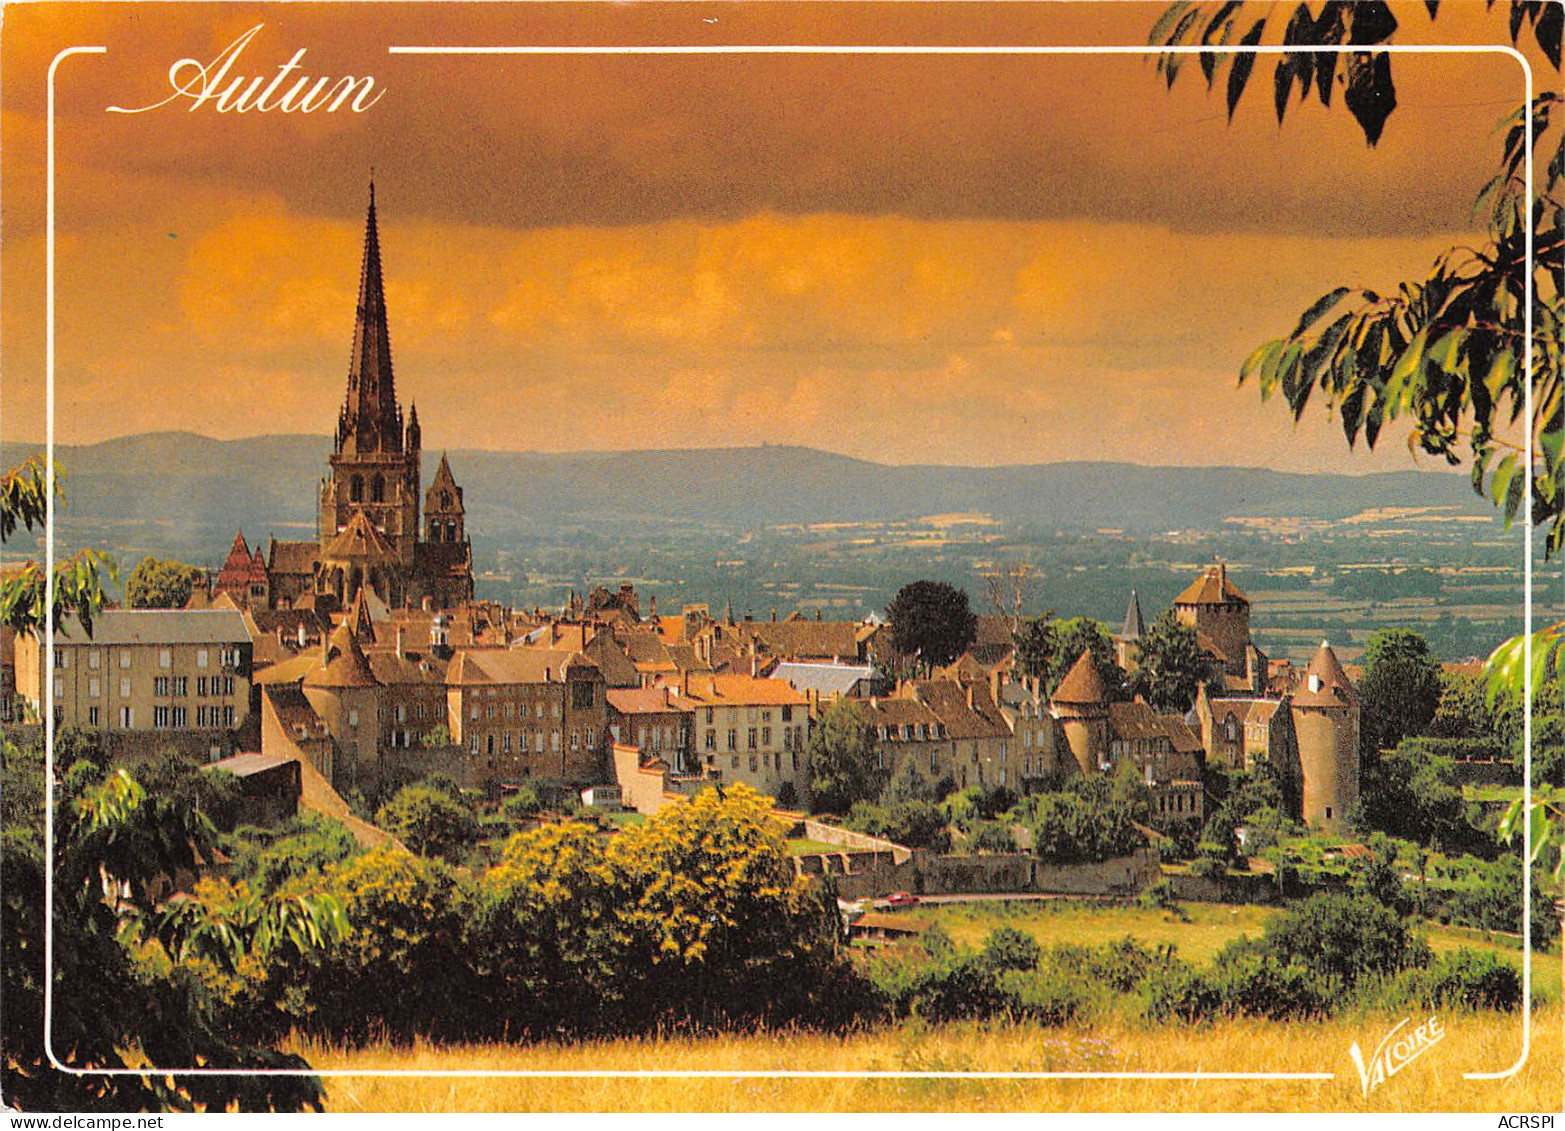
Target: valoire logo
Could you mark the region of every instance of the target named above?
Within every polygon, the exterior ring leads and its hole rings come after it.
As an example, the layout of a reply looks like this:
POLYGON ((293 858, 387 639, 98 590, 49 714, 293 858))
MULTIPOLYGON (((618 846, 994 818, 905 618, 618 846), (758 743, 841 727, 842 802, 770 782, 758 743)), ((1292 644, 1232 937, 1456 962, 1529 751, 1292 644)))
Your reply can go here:
POLYGON ((1384 1037, 1367 1063, 1358 1043, 1354 1042, 1348 1051, 1357 1068, 1361 1080, 1362 1092, 1365 1096, 1431 1048, 1445 1037, 1445 1032, 1437 1016, 1431 1016, 1428 1020, 1400 1038, 1398 1034, 1411 1024, 1411 1017, 1405 1018, 1384 1037))

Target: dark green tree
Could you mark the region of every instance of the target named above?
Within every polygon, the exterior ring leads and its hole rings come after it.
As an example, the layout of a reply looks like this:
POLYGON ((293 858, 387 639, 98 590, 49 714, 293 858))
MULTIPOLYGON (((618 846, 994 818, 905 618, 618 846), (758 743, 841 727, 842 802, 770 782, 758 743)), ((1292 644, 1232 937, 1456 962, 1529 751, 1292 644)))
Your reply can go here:
POLYGON ((1405 737, 1423 733, 1433 719, 1441 697, 1440 667, 1421 635, 1407 629, 1381 629, 1370 635, 1363 657, 1364 670, 1357 687, 1361 709, 1361 748, 1370 761, 1376 751, 1392 748, 1405 737))
POLYGON ((921 579, 906 585, 896 594, 886 611, 892 634, 893 645, 898 652, 913 656, 925 670, 951 663, 971 645, 976 635, 976 620, 965 592, 947 583, 921 579))
POLYGON ((421 783, 401 788, 376 814, 376 824, 392 833, 420 855, 446 855, 460 852, 479 838, 479 822, 471 809, 444 789, 421 783))
POLYGON ((812 808, 818 812, 845 812, 857 802, 874 800, 879 797, 886 784, 886 770, 880 765, 874 730, 862 705, 852 699, 840 698, 829 707, 808 740, 812 808))
POLYGON ((1213 676, 1214 662, 1199 646, 1194 629, 1179 622, 1171 608, 1159 614, 1141 641, 1139 664, 1128 680, 1131 693, 1142 695, 1159 712, 1184 714, 1193 705, 1200 688, 1213 676))
POLYGON ((1027 621, 1016 636, 1016 658, 1025 676, 1041 678, 1046 693, 1050 695, 1084 651, 1091 651, 1110 699, 1119 700, 1127 697, 1124 673, 1117 665, 1113 635, 1102 622, 1085 616, 1067 619, 1027 621))
POLYGON ((206 575, 202 569, 171 559, 164 559, 148 556, 137 565, 127 580, 125 593, 128 604, 134 608, 171 609, 185 608, 196 585, 204 581, 206 575))

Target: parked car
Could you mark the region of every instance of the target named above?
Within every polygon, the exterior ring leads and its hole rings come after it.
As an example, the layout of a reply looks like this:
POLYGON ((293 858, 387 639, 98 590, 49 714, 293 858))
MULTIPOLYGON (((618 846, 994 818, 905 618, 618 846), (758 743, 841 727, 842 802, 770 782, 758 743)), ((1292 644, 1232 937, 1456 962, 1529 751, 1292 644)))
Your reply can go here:
POLYGON ((908 907, 916 905, 920 902, 918 897, 906 891, 894 893, 886 899, 887 905, 894 908, 901 907, 908 907))

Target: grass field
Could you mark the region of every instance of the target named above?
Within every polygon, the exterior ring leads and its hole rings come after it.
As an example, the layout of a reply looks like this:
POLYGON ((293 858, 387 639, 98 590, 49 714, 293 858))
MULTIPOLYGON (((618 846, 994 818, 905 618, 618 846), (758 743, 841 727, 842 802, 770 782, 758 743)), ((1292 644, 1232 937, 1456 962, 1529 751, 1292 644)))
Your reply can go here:
MULTIPOLYGON (((556 1044, 339 1048, 305 1042, 295 1047, 317 1068, 344 1070, 532 1071, 546 1074, 527 1078, 327 1078, 329 1110, 342 1111, 1429 1111, 1559 1110, 1562 1103, 1561 961, 1555 954, 1534 957, 1534 994, 1547 1002, 1533 1012, 1531 1053, 1517 1074, 1500 1081, 1466 1081, 1463 1072, 1505 1072, 1521 1053, 1523 1017, 1518 1013, 1443 1015, 1447 1037, 1366 1099, 1347 1049, 1355 1042, 1370 1052, 1402 1016, 1357 1013, 1317 1022, 1222 1021, 1197 1027, 1148 1025, 1125 1014, 1055 1029, 1028 1024, 932 1025, 914 1022, 837 1037, 810 1032, 632 1039, 556 1044), (780 1079, 717 1077, 686 1079, 567 1078, 549 1072, 652 1070, 688 1071, 955 1072, 1330 1072, 1330 1080, 1135 1079, 1009 1080, 780 1079)), ((1101 944, 1130 935, 1151 944, 1173 943, 1184 958, 1203 964, 1234 937, 1259 934, 1275 908, 1190 903, 1185 921, 1161 911, 1130 907, 988 902, 924 908, 959 944, 977 946, 995 925, 1012 925, 1047 943, 1101 944)), ((1478 932, 1432 926, 1424 928, 1435 950, 1465 945, 1520 959, 1517 948, 1478 932)))
POLYGON ((1534 1013, 1531 1053, 1517 1073, 1501 1081, 1466 1081, 1464 1071, 1507 1071, 1520 1054, 1522 1017, 1517 1013, 1443 1016, 1445 1039, 1366 1098, 1347 1050, 1356 1041, 1370 1054, 1400 1017, 1342 1019, 1313 1023, 1223 1022, 1195 1028, 1142 1026, 1122 1021, 1090 1029, 1011 1025, 926 1027, 913 1024, 841 1037, 805 1033, 608 1041, 567 1045, 383 1046, 354 1051, 304 1044, 298 1048, 319 1069, 503 1071, 744 1071, 1287 1072, 1331 1073, 1328 1080, 1130 1079, 1022 1080, 767 1079, 503 1078, 327 1078, 328 1111, 974 1111, 1558 1111, 1561 1106, 1561 1009, 1556 1005, 1534 1013))
MULTIPOLYGON (((1198 964, 1207 963, 1223 945, 1244 935, 1259 937, 1266 921, 1279 910, 1262 906, 1191 903, 1183 905, 1184 921, 1164 911, 1129 906, 1109 907, 1019 901, 958 904, 930 908, 927 917, 939 922, 957 944, 978 947, 996 926, 1008 925, 1030 933, 1044 945, 1068 942, 1095 947, 1130 935, 1149 945, 1172 943, 1179 957, 1198 964)), ((1420 928, 1436 952, 1464 946, 1476 950, 1491 950, 1519 967, 1521 958, 1518 941, 1476 930, 1421 923, 1420 928)), ((1564 993, 1560 953, 1531 955, 1534 998, 1557 1004, 1564 993)))
POLYGON ((821 853, 835 853, 845 851, 844 846, 814 839, 801 837, 788 839, 786 843, 786 850, 789 855, 799 855, 821 853))

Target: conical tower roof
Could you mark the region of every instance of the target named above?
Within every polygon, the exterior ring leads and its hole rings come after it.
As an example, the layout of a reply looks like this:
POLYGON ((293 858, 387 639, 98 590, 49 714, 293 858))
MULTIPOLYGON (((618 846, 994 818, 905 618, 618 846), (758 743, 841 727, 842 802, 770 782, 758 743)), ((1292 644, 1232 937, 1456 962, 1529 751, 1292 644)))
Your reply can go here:
POLYGON ((1107 703, 1107 690, 1090 649, 1085 649, 1081 655, 1055 690, 1051 698, 1051 702, 1086 705, 1107 703))
POLYGON ((378 684, 357 639, 349 626, 345 624, 334 630, 326 646, 322 663, 310 671, 303 679, 303 686, 323 688, 368 688, 378 684))
POLYGON ((1328 642, 1323 640, 1306 669, 1304 683, 1293 693, 1293 702, 1298 705, 1321 707, 1350 707, 1357 704, 1356 694, 1349 679, 1328 642))
POLYGON ((1138 640, 1147 633, 1136 590, 1132 588, 1129 605, 1121 635, 1121 639, 1129 641, 1138 640))

